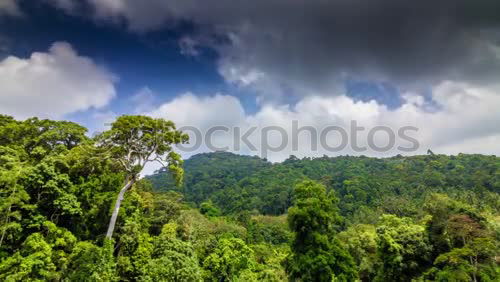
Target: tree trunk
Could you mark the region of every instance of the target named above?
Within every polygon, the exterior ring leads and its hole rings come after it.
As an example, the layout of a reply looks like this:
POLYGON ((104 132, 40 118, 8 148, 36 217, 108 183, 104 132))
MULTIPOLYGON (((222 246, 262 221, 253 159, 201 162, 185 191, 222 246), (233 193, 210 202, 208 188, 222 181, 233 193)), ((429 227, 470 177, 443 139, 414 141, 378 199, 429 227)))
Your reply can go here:
POLYGON ((5 225, 3 229, 2 234, 0 240, 0 247, 2 246, 4 238, 5 238, 6 233, 7 229, 7 225, 9 224, 10 219, 10 215, 12 207, 12 204, 11 204, 8 209, 6 216, 5 225))
MULTIPOLYGON (((9 206, 8 211, 7 209, 5 224, 0 240, 0 247, 2 246, 5 236, 6 236, 7 226, 9 224, 10 220, 11 213, 13 204, 11 203, 9 206)), ((16 194, 17 190, 15 186, 14 189, 12 193, 11 192, 11 196, 16 194)))
POLYGON ((477 282, 476 274, 477 270, 477 263, 474 263, 473 258, 471 255, 469 258, 471 264, 474 268, 473 272, 472 273, 473 278, 473 282, 477 282))
POLYGON ((107 239, 111 239, 113 234, 116 222, 120 207, 122 200, 123 202, 125 192, 133 185, 135 181, 135 177, 132 177, 125 185, 120 191, 116 200, 113 212, 111 217, 106 236, 107 239))

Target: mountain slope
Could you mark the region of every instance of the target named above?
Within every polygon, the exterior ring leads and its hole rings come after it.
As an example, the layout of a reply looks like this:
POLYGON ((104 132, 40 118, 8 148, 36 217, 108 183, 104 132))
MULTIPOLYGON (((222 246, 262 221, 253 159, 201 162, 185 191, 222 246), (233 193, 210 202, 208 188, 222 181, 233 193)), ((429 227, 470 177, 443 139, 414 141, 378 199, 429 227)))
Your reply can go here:
MULTIPOLYGON (((429 155, 405 157, 398 156, 384 159, 364 157, 343 156, 299 159, 293 156, 281 163, 272 164, 257 157, 242 156, 225 152, 199 154, 187 160, 184 165, 186 181, 182 190, 187 200, 198 204, 209 199, 222 209, 224 213, 232 213, 245 210, 256 210, 264 214, 284 214, 291 203, 291 192, 297 182, 307 178, 320 181, 337 194, 340 200, 339 205, 343 215, 351 218, 359 216, 368 209, 374 209, 383 212, 393 213, 402 216, 412 216, 419 212, 419 208, 425 196, 435 192, 443 193, 468 203, 474 204, 481 202, 491 209, 499 210, 500 174, 500 158, 494 156, 472 155, 461 154, 457 156, 429 155)), ((168 173, 161 171, 148 177, 157 191, 169 190, 173 183, 168 173)))

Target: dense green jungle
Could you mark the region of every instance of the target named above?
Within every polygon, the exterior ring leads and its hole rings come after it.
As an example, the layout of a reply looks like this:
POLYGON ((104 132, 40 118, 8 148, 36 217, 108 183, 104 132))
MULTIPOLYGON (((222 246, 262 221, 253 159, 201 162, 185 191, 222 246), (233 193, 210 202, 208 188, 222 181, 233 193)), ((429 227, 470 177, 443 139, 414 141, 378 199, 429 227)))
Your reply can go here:
POLYGON ((187 142, 187 137, 168 121, 141 116, 121 116, 113 123, 110 129, 92 138, 88 137, 86 128, 75 123, 34 118, 21 121, 0 115, 0 281, 500 281, 500 158, 495 156, 461 154, 454 156, 436 154, 430 151, 426 155, 377 158, 354 156, 299 158, 292 156, 279 164, 254 156, 246 156, 225 152, 201 153, 183 161, 175 151, 175 144, 187 142), (159 161, 164 167, 146 178, 139 176, 145 163, 159 161))

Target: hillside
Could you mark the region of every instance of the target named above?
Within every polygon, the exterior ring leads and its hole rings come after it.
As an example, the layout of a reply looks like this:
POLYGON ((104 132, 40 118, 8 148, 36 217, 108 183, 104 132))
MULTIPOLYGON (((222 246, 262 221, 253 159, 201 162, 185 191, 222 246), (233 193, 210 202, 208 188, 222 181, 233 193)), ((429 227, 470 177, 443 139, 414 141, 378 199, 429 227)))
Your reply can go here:
MULTIPOLYGON (((242 156, 226 152, 197 154, 184 162, 186 180, 182 188, 172 188, 183 193, 187 200, 198 205, 205 201, 210 200, 227 214, 243 211, 257 211, 262 214, 277 215, 285 213, 292 202, 292 191, 297 182, 307 179, 319 181, 337 194, 342 215, 350 218, 359 217, 368 209, 377 213, 392 213, 401 216, 414 216, 421 211, 420 207, 427 196, 437 192, 446 194, 455 199, 474 205, 481 203, 480 208, 496 212, 500 211, 498 194, 500 190, 500 158, 494 156, 472 155, 461 154, 457 156, 433 155, 404 157, 400 156, 381 159, 376 158, 344 156, 299 159, 293 156, 281 163, 271 164, 257 157, 242 156)), ((155 191, 166 191, 175 185, 167 171, 160 171, 146 178, 152 182, 155 191)))
POLYGON ((75 123, 34 118, 21 121, 0 114, 0 281, 332 281, 498 281, 500 270, 498 258, 500 237, 500 159, 494 156, 472 155, 445 156, 432 154, 408 157, 399 156, 383 159, 347 156, 297 159, 293 156, 281 163, 272 164, 260 158, 221 152, 196 155, 181 164, 179 155, 169 151, 167 160, 173 176, 164 169, 150 177, 138 179, 145 156, 164 154, 171 141, 182 142, 184 136, 164 120, 141 116, 121 116, 112 125, 111 129, 93 138, 85 136, 86 128, 75 123), (177 188, 175 180, 184 173, 184 183, 177 188), (156 143, 163 138, 163 146, 156 143))

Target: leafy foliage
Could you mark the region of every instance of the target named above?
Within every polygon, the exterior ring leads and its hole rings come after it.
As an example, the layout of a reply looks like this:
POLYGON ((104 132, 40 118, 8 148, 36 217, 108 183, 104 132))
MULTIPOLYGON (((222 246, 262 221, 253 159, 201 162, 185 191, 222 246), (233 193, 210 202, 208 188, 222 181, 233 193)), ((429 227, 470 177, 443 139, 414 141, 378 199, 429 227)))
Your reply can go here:
POLYGON ((292 254, 288 263, 288 270, 293 281, 297 279, 305 281, 331 281, 335 279, 342 281, 353 281, 356 277, 356 271, 354 267, 354 261, 350 255, 343 247, 335 236, 335 225, 339 223, 341 219, 338 215, 338 210, 336 207, 337 200, 332 193, 327 194, 324 186, 311 181, 304 181, 295 187, 294 196, 294 206, 289 209, 288 218, 290 229, 296 234, 291 246, 292 254))
POLYGON ((393 215, 383 215, 380 224, 377 229, 378 238, 377 247, 381 260, 381 266, 376 278, 380 281, 407 281, 417 276, 421 271, 427 267, 426 262, 429 261, 429 257, 432 246, 428 243, 425 231, 425 227, 413 223, 411 219, 407 218, 399 218, 393 215))
POLYGON ((138 116, 121 116, 109 131, 96 138, 86 137, 86 129, 75 123, 34 118, 23 121, 0 115, 0 281, 333 281, 498 281, 500 270, 498 257, 500 236, 500 159, 494 156, 468 155, 448 156, 432 154, 408 157, 397 156, 384 159, 343 156, 299 159, 293 156, 281 163, 272 164, 264 159, 221 152, 196 155, 184 162, 184 184, 176 188, 176 175, 182 175, 181 158, 171 151, 173 144, 187 141, 171 122, 138 116), (104 239, 120 187, 136 178, 123 195, 112 240, 104 239), (158 157, 174 166, 161 169, 154 175, 141 179, 136 176, 147 158, 154 161, 158 157))

